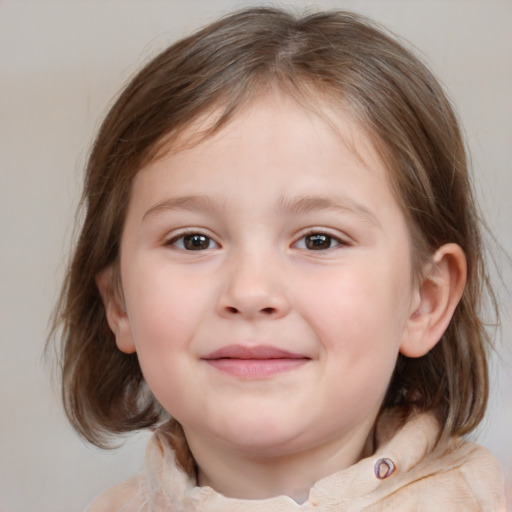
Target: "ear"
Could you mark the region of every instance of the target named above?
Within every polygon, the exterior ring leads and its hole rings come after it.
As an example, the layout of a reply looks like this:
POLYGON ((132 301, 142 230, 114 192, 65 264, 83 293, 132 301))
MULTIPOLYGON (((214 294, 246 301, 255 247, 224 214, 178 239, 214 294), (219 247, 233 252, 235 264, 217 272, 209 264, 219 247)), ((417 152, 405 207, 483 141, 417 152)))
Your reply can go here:
POLYGON ((124 304, 120 287, 114 276, 114 270, 111 265, 96 275, 96 284, 100 293, 105 308, 107 321, 110 328, 114 334, 118 348, 123 352, 128 354, 136 352, 135 345, 133 341, 129 319, 124 304))
POLYGON ((420 357, 428 353, 439 341, 450 323, 456 307, 462 296, 466 282, 467 272, 466 257, 461 247, 456 244, 450 243, 442 246, 436 251, 431 261, 425 265, 421 279, 415 294, 403 341, 400 347, 400 352, 407 357, 420 357))

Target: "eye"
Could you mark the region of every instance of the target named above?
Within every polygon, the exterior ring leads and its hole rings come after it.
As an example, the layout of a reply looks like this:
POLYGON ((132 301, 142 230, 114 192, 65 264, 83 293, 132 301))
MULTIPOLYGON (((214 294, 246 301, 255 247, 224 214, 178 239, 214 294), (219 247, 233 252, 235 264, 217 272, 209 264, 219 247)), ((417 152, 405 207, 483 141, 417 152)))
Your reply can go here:
POLYGON ((314 232, 315 233, 310 233, 301 238, 297 243, 296 241, 295 247, 301 249, 317 251, 327 250, 344 244, 340 240, 326 233, 314 232))
POLYGON ((199 233, 188 233, 190 234, 181 235, 170 240, 166 245, 171 245, 179 249, 187 251, 200 251, 209 249, 218 248, 219 246, 213 239, 203 234, 199 233))

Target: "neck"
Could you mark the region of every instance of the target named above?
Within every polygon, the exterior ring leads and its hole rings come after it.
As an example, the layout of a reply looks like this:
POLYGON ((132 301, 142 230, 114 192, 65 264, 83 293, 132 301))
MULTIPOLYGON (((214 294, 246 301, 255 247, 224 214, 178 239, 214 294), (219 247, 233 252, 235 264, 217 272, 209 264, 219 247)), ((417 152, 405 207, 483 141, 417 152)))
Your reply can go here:
POLYGON ((273 454, 259 455, 257 450, 252 451, 231 449, 212 443, 198 446, 193 435, 188 436, 191 449, 198 466, 198 485, 209 486, 227 497, 243 499, 264 499, 282 495, 288 496, 301 504, 308 499, 310 489, 318 480, 349 467, 361 459, 373 454, 373 434, 367 432, 362 438, 359 432, 347 435, 343 443, 336 440, 298 452, 288 453, 280 453, 278 448, 273 454))

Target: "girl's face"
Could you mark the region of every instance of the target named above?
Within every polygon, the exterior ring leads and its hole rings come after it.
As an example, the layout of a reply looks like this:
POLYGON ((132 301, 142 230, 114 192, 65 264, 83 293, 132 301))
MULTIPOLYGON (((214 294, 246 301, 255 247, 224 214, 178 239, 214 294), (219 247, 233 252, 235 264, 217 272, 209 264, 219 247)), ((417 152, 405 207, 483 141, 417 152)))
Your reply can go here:
POLYGON ((192 448, 213 442, 232 449, 263 456, 294 453, 320 446, 340 446, 367 438, 383 400, 399 351, 408 338, 407 324, 418 303, 412 277, 409 236, 406 222, 388 183, 387 170, 363 132, 343 112, 330 116, 335 128, 286 97, 272 96, 258 100, 219 132, 191 148, 179 150, 147 165, 135 178, 121 245, 121 277, 124 302, 119 306, 116 338, 121 351, 137 353, 147 384, 164 408, 182 424, 192 448))

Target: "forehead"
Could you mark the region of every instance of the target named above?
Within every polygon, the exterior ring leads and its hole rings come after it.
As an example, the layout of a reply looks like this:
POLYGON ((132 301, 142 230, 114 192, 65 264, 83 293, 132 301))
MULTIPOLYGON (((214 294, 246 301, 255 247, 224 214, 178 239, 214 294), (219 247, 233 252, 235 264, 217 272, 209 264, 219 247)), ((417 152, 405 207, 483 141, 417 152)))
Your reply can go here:
POLYGON ((135 180, 136 195, 143 192, 156 198, 165 195, 174 197, 177 192, 187 196, 196 195, 198 190, 205 192, 205 182, 209 183, 206 192, 212 192, 214 186, 223 181, 226 188, 216 191, 217 195, 242 195, 242 188, 236 188, 244 184, 253 195, 259 193, 262 199, 275 195, 281 199, 291 192, 297 196, 308 196, 313 192, 323 195, 328 193, 352 191, 356 196, 363 196, 366 189, 375 188, 389 194, 388 172, 372 141, 356 121, 342 109, 325 103, 310 108, 289 97, 281 95, 268 95, 253 102, 215 130, 216 123, 223 115, 222 109, 211 110, 177 134, 163 147, 160 155, 141 170, 135 180))
MULTIPOLYGON (((273 112, 287 110, 286 116, 298 118, 307 115, 312 122, 325 125, 339 138, 339 142, 351 150, 365 166, 372 167, 377 161, 382 164, 382 157, 377 139, 363 125, 354 108, 334 94, 319 90, 315 95, 310 89, 306 93, 296 90, 283 93, 277 85, 275 89, 263 89, 255 91, 248 98, 242 99, 232 108, 223 103, 216 105, 201 112, 190 121, 170 131, 155 144, 156 150, 152 151, 153 156, 144 167, 158 160, 189 149, 209 140, 214 142, 221 138, 225 138, 229 132, 234 133, 233 125, 238 125, 256 112, 260 113, 262 118, 273 112)), ((290 130, 290 139, 299 135, 290 130)))

